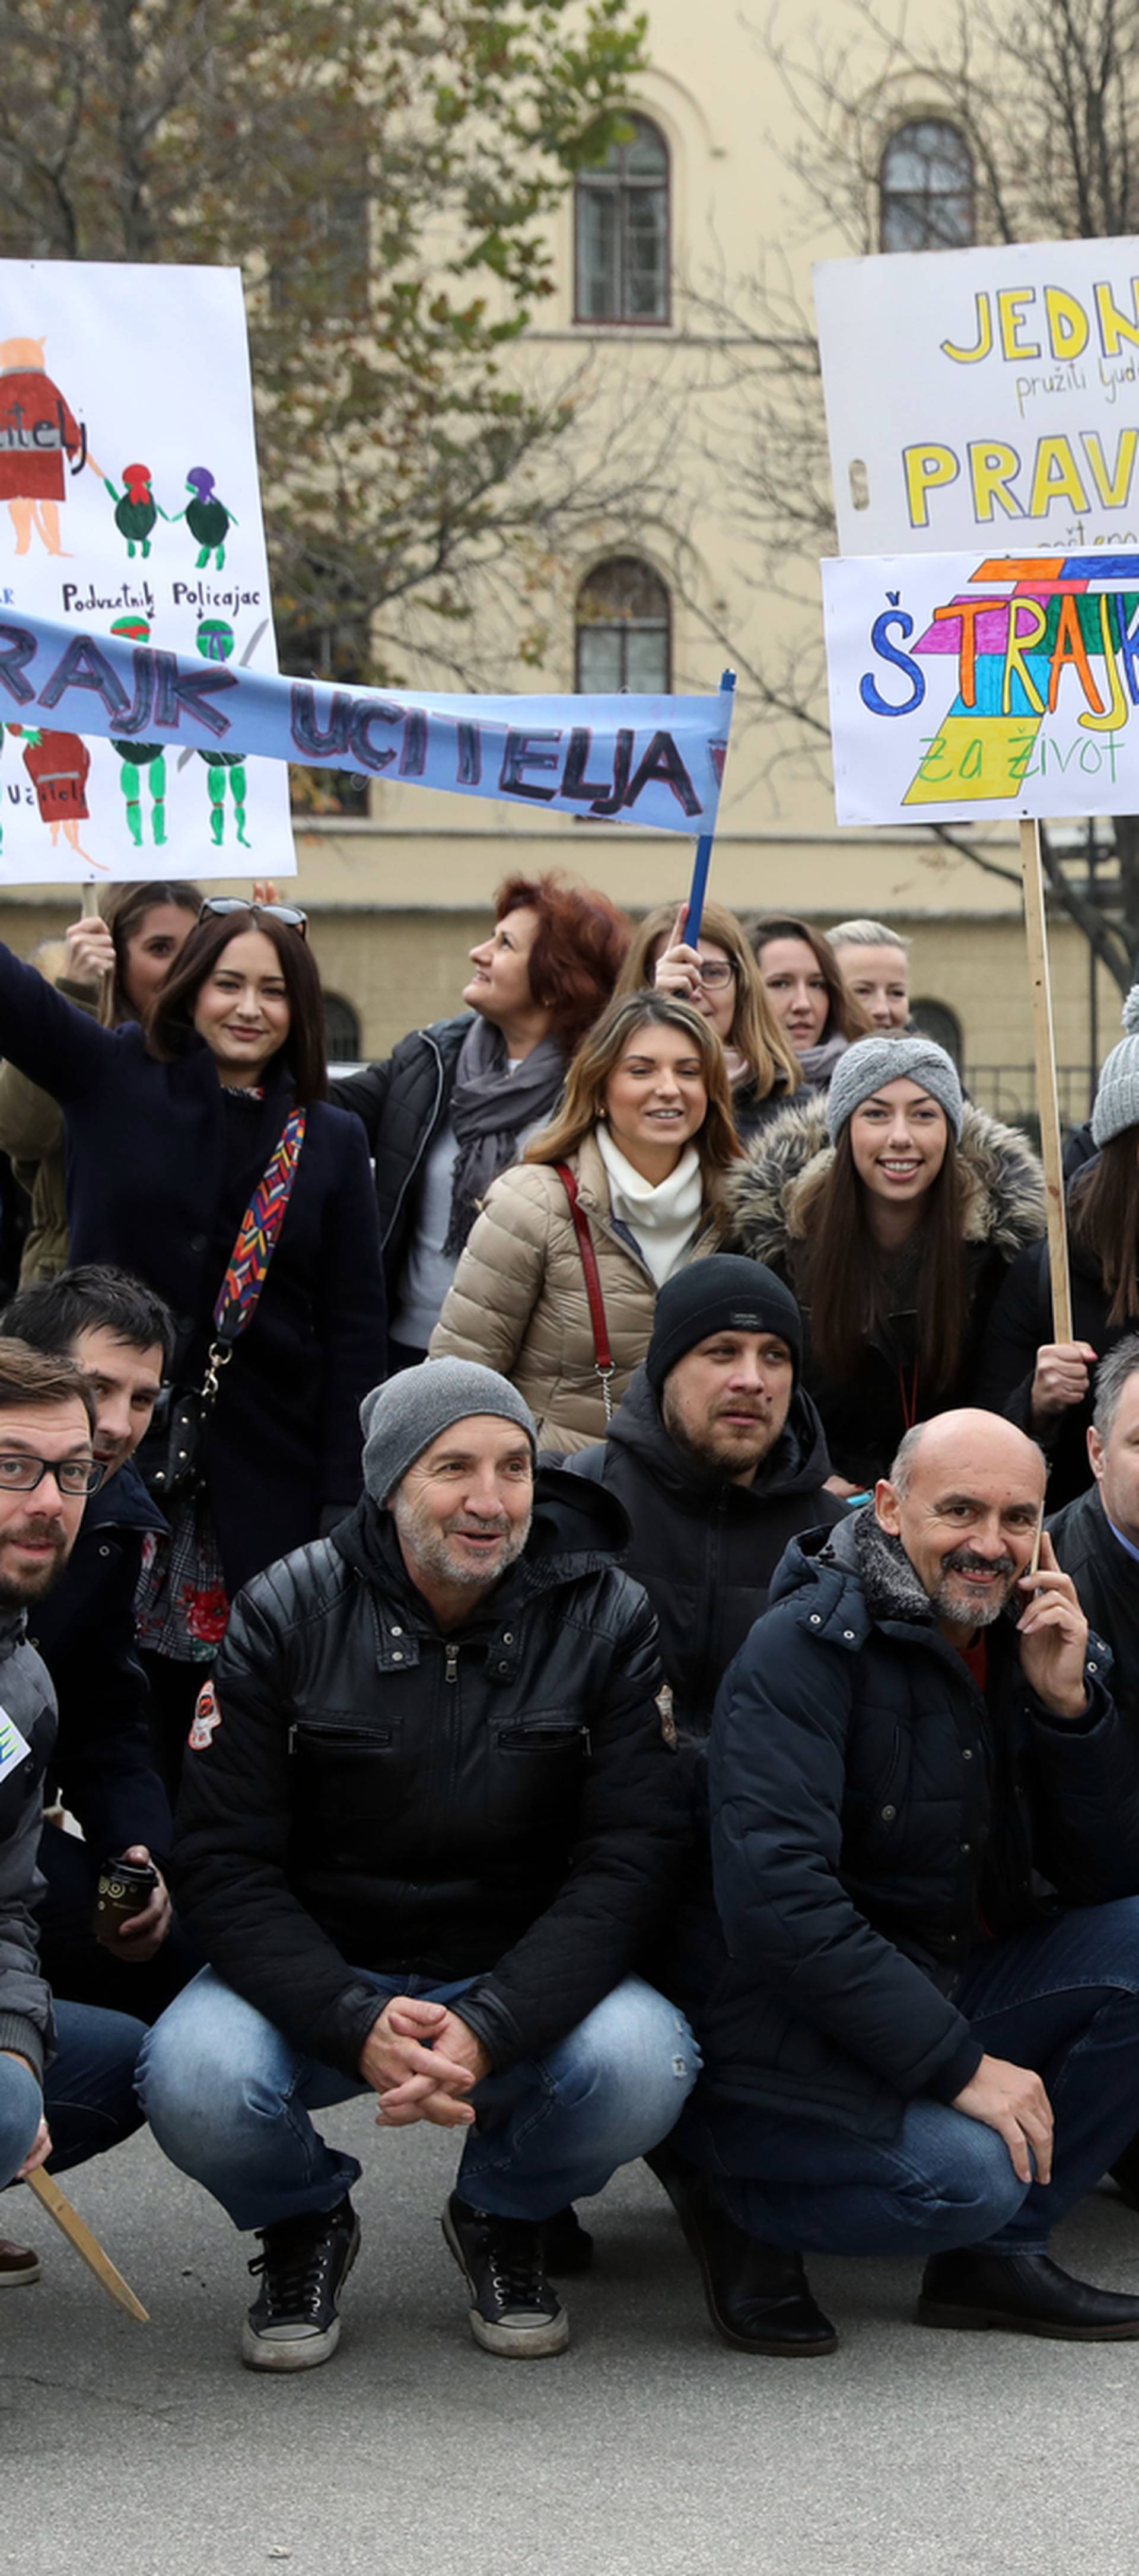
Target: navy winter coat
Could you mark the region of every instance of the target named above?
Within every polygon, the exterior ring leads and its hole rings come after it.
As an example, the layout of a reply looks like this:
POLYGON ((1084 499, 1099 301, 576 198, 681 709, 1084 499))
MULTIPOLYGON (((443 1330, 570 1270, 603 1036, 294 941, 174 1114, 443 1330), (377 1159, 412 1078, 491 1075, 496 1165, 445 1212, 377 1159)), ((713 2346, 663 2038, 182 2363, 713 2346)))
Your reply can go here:
POLYGON ((990 1681, 983 1697, 961 1655, 943 1639, 904 1551, 879 1532, 870 1506, 831 1533, 792 1543, 772 1587, 772 1607, 753 1629, 719 1692, 708 1759, 712 1851, 721 1940, 707 1917, 692 1924, 671 1989, 687 2007, 704 2054, 703 2102, 716 2154, 727 2170, 746 2173, 757 2117, 772 2109, 885 2138, 895 2130, 907 2098, 924 2093, 950 2102, 974 2074, 982 2053, 951 1996, 957 1977, 978 1942, 1031 1925, 1047 1900, 1040 1880, 1071 1906, 1099 1903, 1139 1890, 1139 1783, 1131 1740, 1102 1682, 1107 1649, 1089 1644, 1087 1717, 1073 1724, 1052 1720, 1023 1680, 1013 1631, 1004 1620, 989 1631, 990 1681))
MULTIPOLYGON (((209 1048, 192 1033, 172 1064, 150 1057, 137 1024, 109 1031, 77 1010, 0 944, 0 1051, 64 1106, 65 1118, 71 1260, 113 1262, 142 1278, 171 1304, 180 1329, 175 1375, 184 1383, 201 1384, 212 1331, 213 1308, 245 1209, 273 1153, 292 1099, 284 1058, 274 1059, 260 1104, 227 1102, 209 1048), (236 1173, 229 1164, 227 1116, 248 1118, 248 1148, 236 1173)), ((350 1507, 361 1487, 358 1402, 386 1373, 386 1318, 375 1203, 360 1123, 325 1103, 312 1104, 293 1191, 257 1311, 226 1369, 208 1445, 209 1491, 229 1594, 265 1565, 316 1535, 328 1506, 350 1507)))
POLYGON ((148 1685, 135 1651, 134 1605, 145 1535, 168 1526, 129 1460, 88 1500, 75 1545, 59 1580, 34 1604, 29 1620, 29 1644, 38 1649, 50 1674, 58 1705, 58 1731, 50 1776, 65 1805, 76 1818, 97 1863, 140 1842, 164 1868, 174 1840, 168 1794, 154 1766, 147 1720, 148 1685))

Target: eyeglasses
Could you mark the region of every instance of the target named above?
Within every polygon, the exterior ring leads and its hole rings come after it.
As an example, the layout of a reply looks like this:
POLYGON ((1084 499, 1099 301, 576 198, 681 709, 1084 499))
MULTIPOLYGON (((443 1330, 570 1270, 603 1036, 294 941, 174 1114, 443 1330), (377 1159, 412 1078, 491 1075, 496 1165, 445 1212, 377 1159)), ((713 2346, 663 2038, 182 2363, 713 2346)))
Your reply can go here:
POLYGON ((729 983, 734 980, 736 971, 735 964, 727 960, 700 960, 700 981, 705 990, 712 991, 725 989, 729 983))
POLYGON ((29 1492, 36 1489, 46 1475, 53 1475, 61 1495, 70 1497, 91 1495, 98 1490, 104 1480, 105 1468, 99 1463, 80 1459, 44 1460, 20 1453, 0 1456, 0 1489, 29 1492))
POLYGON ((254 912, 272 917, 298 930, 302 938, 307 938, 308 916, 303 910, 278 903, 264 903, 231 897, 204 898, 197 918, 199 926, 207 916, 221 917, 239 913, 254 912))

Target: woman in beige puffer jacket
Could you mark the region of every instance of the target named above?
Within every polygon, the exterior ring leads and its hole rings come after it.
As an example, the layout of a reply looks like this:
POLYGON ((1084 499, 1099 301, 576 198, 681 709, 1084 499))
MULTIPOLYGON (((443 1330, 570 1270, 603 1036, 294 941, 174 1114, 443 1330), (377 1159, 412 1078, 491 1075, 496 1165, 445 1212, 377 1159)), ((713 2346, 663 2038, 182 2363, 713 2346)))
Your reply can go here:
POLYGON ((687 1003, 646 991, 611 1004, 583 1041, 569 1068, 564 1103, 553 1124, 532 1142, 523 1161, 493 1182, 472 1230, 430 1345, 430 1357, 457 1356, 479 1361, 511 1379, 537 1416, 539 1445, 568 1454, 606 1436, 606 1392, 614 1409, 649 1346, 659 1286, 688 1259, 715 1248, 720 1234, 723 1176, 741 1152, 731 1120, 731 1094, 722 1048, 709 1023, 687 1003), (582 1256, 559 1163, 572 1171, 596 1256, 613 1369, 607 1390, 600 1376, 582 1256))

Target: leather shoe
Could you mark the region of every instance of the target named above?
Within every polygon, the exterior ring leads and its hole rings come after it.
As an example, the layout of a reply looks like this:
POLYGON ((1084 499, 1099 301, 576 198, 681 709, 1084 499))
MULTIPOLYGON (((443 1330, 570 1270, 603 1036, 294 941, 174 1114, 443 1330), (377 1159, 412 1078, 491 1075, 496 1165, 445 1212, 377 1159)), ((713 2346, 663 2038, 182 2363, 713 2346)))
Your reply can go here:
POLYGON ((12 2286, 31 2285, 40 2279, 41 2267, 38 2255, 33 2250, 0 2236, 0 2289, 12 2286))
POLYGON ((1132 2138, 1109 2169, 1125 2204, 1134 2210, 1139 2210, 1139 2140, 1132 2138))
POLYGON ((709 2314, 718 2335, 734 2349, 786 2359, 822 2357, 837 2350, 838 2332, 813 2299, 799 2252, 774 2246, 749 2235, 733 2221, 707 2178, 667 2143, 646 2158, 677 2211, 687 2242, 700 2268, 709 2314))
POLYGON ((1045 2255, 1033 2252, 1001 2257, 983 2247, 961 2249, 932 2257, 925 2267, 917 2314, 922 2324, 967 2330, 1001 2329, 1064 2340, 1105 2341, 1139 2337, 1139 2297, 1114 2293, 1071 2277, 1045 2255))

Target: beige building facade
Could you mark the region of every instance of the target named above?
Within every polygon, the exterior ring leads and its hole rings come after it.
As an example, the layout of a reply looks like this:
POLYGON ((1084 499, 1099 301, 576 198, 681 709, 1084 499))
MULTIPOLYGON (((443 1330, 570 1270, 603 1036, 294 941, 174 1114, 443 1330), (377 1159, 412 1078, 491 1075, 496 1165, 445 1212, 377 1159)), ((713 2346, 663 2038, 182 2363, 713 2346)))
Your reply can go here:
MULTIPOLYGON (((814 565, 802 562, 795 605, 760 585, 741 528, 747 500, 722 461, 748 442, 737 289, 765 246, 776 245, 788 289, 809 307, 810 260, 843 250, 836 235, 808 228, 785 164, 790 110, 740 11, 693 11, 686 0, 649 0, 648 68, 628 102, 634 139, 617 165, 582 181, 553 228, 557 284, 519 362, 549 388, 574 381, 583 451, 593 463, 611 447, 625 459, 627 506, 578 526, 572 548, 522 561, 515 609, 489 599, 479 655, 495 686, 528 692, 596 686, 715 688, 724 659, 739 659, 741 682, 714 864, 714 892, 738 910, 780 907, 826 924, 853 913, 881 916, 911 937, 913 993, 946 1015, 977 1095, 1012 1116, 1032 1109, 1029 998, 1017 884, 951 852, 930 833, 838 830, 824 763, 761 709, 746 677, 773 647, 787 664, 820 656, 821 616, 814 565)), ((483 934, 493 889, 505 874, 561 865, 589 879, 633 911, 685 892, 693 847, 681 837, 567 820, 375 782, 367 813, 298 819, 296 896, 309 908, 324 982, 343 1005, 341 1050, 380 1055, 408 1028, 455 1008, 470 944, 483 934)), ((1118 990, 1103 972, 1092 982, 1086 942, 1063 920, 1053 937, 1057 1046, 1069 1116, 1086 1114, 1089 1070, 1118 1034, 1118 990)), ((882 145, 939 115, 937 95, 911 81, 874 91, 867 57, 865 95, 850 102, 882 145)), ((22 954, 79 910, 74 890, 5 893, 0 928, 22 954)), ((981 839, 985 855, 1016 878, 1016 832, 999 825, 981 839)), ((827 0, 813 15, 832 32, 852 22, 845 0, 827 0)), ((938 23, 938 0, 916 0, 908 26, 938 23)))

